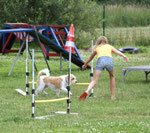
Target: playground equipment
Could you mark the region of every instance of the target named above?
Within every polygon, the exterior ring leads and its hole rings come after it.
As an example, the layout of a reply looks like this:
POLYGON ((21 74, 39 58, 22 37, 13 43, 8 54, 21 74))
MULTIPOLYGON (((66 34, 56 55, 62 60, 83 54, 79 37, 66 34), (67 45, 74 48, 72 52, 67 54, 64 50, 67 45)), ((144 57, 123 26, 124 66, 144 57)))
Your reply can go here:
MULTIPOLYGON (((18 58, 18 57, 20 54, 25 44, 26 39, 27 41, 28 33, 32 31, 33 32, 37 32, 33 29, 25 28, 20 28, 18 29, 6 29, 0 30, 0 32, 2 35, 3 36, 8 33, 22 33, 23 37, 24 37, 24 39, 21 44, 21 46, 18 52, 13 64, 9 73, 9 75, 10 75, 15 64, 18 58), (24 33, 26 33, 25 37, 24 35, 23 32, 24 33)), ((43 55, 45 59, 45 61, 49 70, 50 70, 50 68, 46 59, 45 55, 43 51, 43 49, 40 44, 39 42, 39 45, 42 51, 43 55)), ((28 44, 27 42, 26 46, 28 44)), ((28 51, 30 50, 28 49, 27 49, 28 51)))
MULTIPOLYGON (((65 44, 68 33, 68 29, 66 25, 38 25, 34 26, 24 23, 7 23, 3 25, 3 29, 9 29, 26 28, 30 28, 28 29, 35 27, 37 31, 38 31, 45 36, 55 43, 63 48, 65 47, 65 44)), ((24 37, 22 37, 26 35, 25 31, 22 35, 22 33, 11 33, 3 34, 0 39, 1 39, 0 44, 2 48, 0 51, 1 52, 4 54, 11 52, 18 52, 18 50, 11 50, 12 47, 15 40, 23 41, 24 37)), ((56 53, 50 53, 50 49, 42 44, 41 45, 43 48, 45 54, 48 59, 49 57, 50 56, 60 56, 56 53)), ((32 36, 28 36, 28 41, 30 42, 35 40, 32 36)), ((75 48, 75 54, 81 58, 78 51, 76 47, 75 48)), ((23 48, 22 51, 23 52, 25 48, 23 48)))
MULTIPOLYGON (((12 49, 13 43, 14 45, 15 40, 20 41, 20 46, 23 40, 24 40, 24 36, 26 36, 26 32, 12 32, 10 33, 2 33, 2 35, 0 37, 0 51, 2 54, 11 53, 16 53, 20 50, 12 49)), ((3 29, 15 29, 26 28, 30 28, 28 29, 32 28, 32 26, 25 23, 7 23, 3 25, 3 29)), ((29 42, 33 41, 33 38, 30 36, 27 37, 29 42)), ((21 52, 23 52, 25 48, 24 46, 21 52)))
MULTIPOLYGON (((60 55, 61 53, 62 55, 65 59, 69 60, 69 55, 68 57, 69 53, 68 51, 67 51, 59 45, 56 43, 52 41, 48 38, 38 32, 37 32, 39 39, 41 42, 42 43, 46 46, 54 51, 58 54, 60 55)), ((76 48, 75 46, 76 55, 75 55, 71 53, 71 62, 80 67, 81 68, 84 63, 84 62, 79 54, 76 50, 76 48)), ((37 38, 36 34, 33 32, 29 32, 29 34, 35 38, 37 38)), ((88 67, 89 68, 90 68, 89 64, 88 67)))
MULTIPOLYGON (((10 43, 5 43, 10 40, 8 39, 10 38, 18 32, 22 32, 18 34, 21 35, 22 35, 24 38, 28 35, 28 39, 29 37, 35 38, 31 40, 37 40, 40 47, 42 51, 45 58, 46 63, 50 71, 50 69, 48 63, 46 60, 50 55, 54 55, 55 54, 50 54, 46 51, 49 51, 50 49, 56 52, 60 57, 60 70, 61 70, 62 62, 61 63, 62 58, 61 57, 65 57, 63 58, 68 59, 69 52, 64 49, 64 43, 66 42, 66 38, 68 34, 67 26, 61 26, 43 25, 42 26, 40 25, 34 26, 26 24, 6 23, 8 24, 4 24, 4 26, 5 30, 0 30, 1 35, 0 38, 0 52, 2 52, 2 49, 4 54, 8 52, 11 48, 13 44, 13 42, 11 42, 11 46, 10 47, 10 43), (6 40, 6 34, 9 33, 12 35, 6 40), (29 28, 24 28, 24 25, 25 26, 27 27, 29 28), (23 28, 21 28, 20 27, 21 25, 23 28), (18 26, 18 24, 19 25, 19 29, 18 26), (17 30, 18 28, 19 30, 19 31, 17 30), (27 30, 24 30, 25 29, 27 30)), ((75 53, 71 53, 72 63, 73 63, 81 68, 84 63, 75 45, 74 48, 75 53)), ((17 55, 16 59, 9 74, 10 75, 12 70, 19 55, 23 50, 25 48, 24 45, 24 40, 20 37, 22 43, 17 55)), ((31 57, 30 50, 29 52, 29 53, 31 57)), ((87 67, 90 68, 90 66, 87 67)), ((28 40, 29 43, 29 39, 28 40)))

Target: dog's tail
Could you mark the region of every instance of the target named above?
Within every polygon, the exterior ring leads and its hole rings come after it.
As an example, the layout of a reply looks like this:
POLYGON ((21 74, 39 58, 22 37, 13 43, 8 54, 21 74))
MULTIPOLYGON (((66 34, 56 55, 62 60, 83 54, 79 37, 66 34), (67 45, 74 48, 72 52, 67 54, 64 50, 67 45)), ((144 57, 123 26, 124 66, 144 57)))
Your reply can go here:
POLYGON ((48 68, 44 69, 40 71, 39 71, 38 75, 38 79, 40 79, 40 75, 41 76, 44 74, 46 74, 46 76, 50 76, 49 70, 47 69, 48 68))

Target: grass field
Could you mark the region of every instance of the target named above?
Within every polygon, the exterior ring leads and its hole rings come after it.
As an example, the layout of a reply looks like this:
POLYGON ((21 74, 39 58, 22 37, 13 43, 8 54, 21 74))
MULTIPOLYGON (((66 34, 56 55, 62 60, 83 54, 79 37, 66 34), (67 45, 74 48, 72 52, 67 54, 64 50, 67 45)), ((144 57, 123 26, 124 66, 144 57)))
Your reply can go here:
MULTIPOLYGON (((114 101, 110 100, 110 96, 109 81, 108 73, 104 71, 98 83, 94 88, 94 94, 96 97, 92 98, 88 98, 84 101, 79 101, 78 98, 84 91, 86 88, 86 86, 71 86, 71 90, 73 94, 71 98, 71 112, 79 113, 79 115, 65 115, 55 114, 52 112, 59 111, 66 111, 66 101, 52 103, 48 103, 36 104, 35 111, 35 116, 40 116, 51 115, 49 118, 40 120, 31 118, 31 95, 26 96, 22 96, 14 90, 18 88, 25 90, 25 53, 20 56, 10 76, 7 75, 9 71, 16 55, 17 54, 9 54, 4 56, 0 55, 0 114, 0 132, 3 133, 103 133, 146 133, 150 132, 150 96, 149 98, 150 90, 150 78, 146 83, 145 78, 145 72, 130 72, 125 79, 125 83, 122 83, 122 68, 127 66, 144 65, 150 65, 150 48, 148 53, 126 55, 129 56, 130 61, 128 64, 120 57, 114 55, 115 72, 116 84, 116 98, 114 101)), ((68 62, 63 61, 63 67, 61 73, 59 66, 59 58, 51 57, 49 61, 48 61, 52 72, 51 75, 56 76, 60 75, 67 74, 68 70, 68 62)), ((90 70, 81 71, 78 67, 72 64, 72 72, 77 78, 78 82, 82 83, 85 82, 85 83, 90 82, 90 75, 89 77, 90 70)), ((39 71, 47 66, 46 65, 43 58, 41 53, 35 53, 35 62, 39 71)), ((52 99, 56 98, 55 92, 47 89, 48 95, 40 94, 36 96, 36 100, 40 99, 52 99)), ((81 56, 85 60, 89 57, 90 53, 89 51, 80 51, 81 56)), ((30 78, 31 81, 31 60, 29 60, 30 78)), ((66 93, 60 93, 60 97, 66 97, 66 93)), ((35 79, 37 79, 37 72, 35 72, 35 79)), ((94 65, 96 61, 96 57, 94 63, 94 65)), ((29 90, 30 94, 31 94, 31 90, 29 90)))

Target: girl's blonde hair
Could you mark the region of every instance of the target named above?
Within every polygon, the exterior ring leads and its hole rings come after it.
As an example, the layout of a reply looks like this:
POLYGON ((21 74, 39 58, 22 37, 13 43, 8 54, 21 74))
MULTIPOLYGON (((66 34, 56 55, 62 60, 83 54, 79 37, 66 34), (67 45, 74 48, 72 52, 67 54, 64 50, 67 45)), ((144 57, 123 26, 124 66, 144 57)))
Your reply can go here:
POLYGON ((100 45, 104 44, 108 44, 108 40, 105 36, 101 36, 97 39, 95 48, 100 45))

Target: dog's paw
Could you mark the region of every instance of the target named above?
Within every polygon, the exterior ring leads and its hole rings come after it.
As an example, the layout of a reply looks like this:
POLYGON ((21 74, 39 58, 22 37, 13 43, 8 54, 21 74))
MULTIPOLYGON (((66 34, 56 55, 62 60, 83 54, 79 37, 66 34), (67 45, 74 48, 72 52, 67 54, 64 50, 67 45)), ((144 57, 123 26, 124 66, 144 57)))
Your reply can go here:
POLYGON ((48 95, 48 93, 44 91, 42 92, 46 95, 48 95))
POLYGON ((35 96, 39 95, 37 94, 39 93, 35 92, 35 96))

